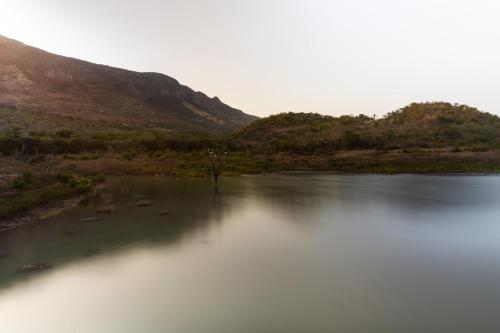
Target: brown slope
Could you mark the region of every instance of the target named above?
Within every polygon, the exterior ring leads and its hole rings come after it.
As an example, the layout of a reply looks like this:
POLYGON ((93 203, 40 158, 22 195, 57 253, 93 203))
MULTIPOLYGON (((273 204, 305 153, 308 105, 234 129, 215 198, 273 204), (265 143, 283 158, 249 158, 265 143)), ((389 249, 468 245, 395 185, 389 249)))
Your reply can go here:
POLYGON ((238 129, 253 121, 256 117, 246 114, 223 103, 216 97, 211 99, 201 92, 196 92, 172 78, 158 73, 141 73, 92 63, 49 53, 8 38, 0 36, 0 104, 66 116, 76 117, 88 120, 106 120, 129 126, 155 126, 176 129, 229 132, 238 129))

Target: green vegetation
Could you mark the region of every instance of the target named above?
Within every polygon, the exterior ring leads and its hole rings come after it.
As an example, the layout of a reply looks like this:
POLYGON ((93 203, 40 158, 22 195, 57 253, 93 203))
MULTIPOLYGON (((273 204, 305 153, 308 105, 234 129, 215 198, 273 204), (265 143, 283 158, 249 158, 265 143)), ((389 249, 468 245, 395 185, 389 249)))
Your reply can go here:
POLYGON ((378 119, 364 115, 333 117, 316 114, 298 113, 285 113, 258 120, 233 135, 225 136, 202 133, 178 132, 160 128, 135 128, 100 121, 96 122, 75 118, 33 113, 12 108, 0 108, 0 153, 21 160, 27 160, 31 163, 41 163, 56 156, 76 160, 96 160, 107 154, 120 155, 124 160, 132 161, 142 155, 164 160, 179 159, 185 164, 192 164, 195 157, 206 163, 206 151, 210 148, 235 154, 253 158, 263 154, 267 156, 283 153, 310 156, 320 156, 333 155, 340 151, 371 150, 383 151, 398 150, 406 151, 444 149, 454 152, 484 152, 500 149, 500 118, 468 106, 439 102, 435 103, 412 104, 378 119))
POLYGON ((449 149, 455 152, 467 151, 480 152, 495 150, 500 147, 500 118, 467 106, 440 102, 434 103, 412 104, 378 119, 364 115, 333 117, 316 114, 298 113, 285 113, 258 120, 233 135, 227 136, 187 132, 180 133, 160 128, 134 128, 111 123, 87 121, 71 117, 57 117, 53 115, 41 114, 9 108, 0 108, 0 153, 4 155, 31 159, 35 162, 42 162, 50 156, 62 156, 77 155, 81 159, 96 159, 108 152, 120 154, 125 160, 131 160, 142 154, 180 154, 177 158, 214 148, 231 152, 245 152, 253 155, 264 154, 290 153, 304 155, 330 155, 342 150, 374 149, 381 150, 449 149))
POLYGON ((32 176, 32 175, 31 171, 27 171, 22 174, 22 175, 17 177, 13 179, 11 183, 11 187, 14 189, 21 189, 25 187, 30 184, 31 184, 32 176))
POLYGON ((48 204, 54 201, 65 199, 72 195, 89 193, 93 189, 95 185, 104 181, 105 179, 104 175, 85 176, 81 176, 74 174, 67 174, 61 173, 56 176, 56 183, 50 179, 36 179, 36 188, 27 188, 28 185, 33 186, 32 176, 31 172, 24 172, 22 175, 14 178, 11 185, 16 191, 9 193, 4 193, 0 198, 0 219, 8 217, 45 204, 48 204))
POLYGON ((335 117, 324 116, 317 114, 301 114, 285 113, 259 120, 249 125, 234 137, 235 147, 264 153, 281 152, 285 151, 301 154, 317 154, 334 153, 338 150, 373 149, 381 150, 412 149, 453 148, 457 151, 465 150, 472 151, 484 151, 498 149, 500 145, 500 118, 467 106, 440 102, 419 104, 415 103, 387 115, 380 120, 363 115, 335 117))
POLYGON ((52 115, 39 112, 28 111, 10 107, 0 107, 0 154, 19 157, 28 156, 45 156, 49 155, 78 154, 94 152, 117 151, 127 153, 135 151, 154 151, 167 149, 185 152, 203 149, 213 146, 215 141, 220 141, 222 137, 213 134, 192 132, 187 131, 182 133, 159 127, 132 127, 104 121, 83 120, 78 118, 52 115))
POLYGON ((66 184, 70 187, 75 189, 81 193, 86 193, 91 191, 94 185, 94 184, 102 182, 105 180, 105 176, 101 174, 94 176, 79 176, 75 174, 59 173, 56 177, 56 179, 64 184, 66 184))
POLYGON ((41 205, 49 203, 56 200, 61 200, 66 198, 71 195, 76 194, 79 190, 60 184, 55 184, 55 185, 44 187, 39 189, 22 192, 10 195, 4 195, 0 197, 0 218, 5 218, 14 214, 22 212, 41 205))

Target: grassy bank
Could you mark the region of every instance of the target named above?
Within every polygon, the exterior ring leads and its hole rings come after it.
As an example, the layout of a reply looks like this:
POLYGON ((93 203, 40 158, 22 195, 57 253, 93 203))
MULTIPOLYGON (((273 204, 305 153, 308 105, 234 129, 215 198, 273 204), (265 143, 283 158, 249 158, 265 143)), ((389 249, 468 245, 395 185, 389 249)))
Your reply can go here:
MULTIPOLYGON (((91 176, 87 176, 76 173, 69 173, 60 171, 57 167, 48 172, 35 165, 28 171, 24 171, 17 175, 9 174, 4 180, 0 187, 0 224, 16 217, 23 217, 23 214, 28 214, 32 209, 45 206, 49 206, 72 197, 86 195, 92 192, 96 185, 104 181, 104 175, 91 176)), ((22 170, 26 170, 28 166, 24 164, 22 170)), ((0 162, 5 162, 5 160, 0 159, 0 162)))
POLYGON ((0 218, 7 218, 16 214, 25 212, 35 207, 37 207, 54 202, 54 201, 63 200, 73 195, 80 193, 78 189, 67 186, 63 184, 55 184, 34 190, 21 192, 0 197, 0 218))
MULTIPOLYGON (((393 150, 385 151, 373 150, 353 150, 339 151, 329 154, 310 154, 276 153, 261 154, 248 152, 229 152, 223 161, 222 176, 235 176, 243 174, 256 174, 283 171, 312 170, 357 173, 466 173, 474 172, 483 173, 495 173, 500 171, 500 150, 477 152, 466 151, 454 152, 450 149, 408 150, 393 150)), ((95 174, 116 175, 155 175, 181 177, 209 177, 212 171, 208 154, 204 151, 199 151, 184 153, 169 150, 146 153, 117 153, 109 152, 80 154, 56 156, 51 162, 50 170, 53 174, 62 172, 83 175, 95 174)), ((25 164, 35 170, 45 163, 25 164)))

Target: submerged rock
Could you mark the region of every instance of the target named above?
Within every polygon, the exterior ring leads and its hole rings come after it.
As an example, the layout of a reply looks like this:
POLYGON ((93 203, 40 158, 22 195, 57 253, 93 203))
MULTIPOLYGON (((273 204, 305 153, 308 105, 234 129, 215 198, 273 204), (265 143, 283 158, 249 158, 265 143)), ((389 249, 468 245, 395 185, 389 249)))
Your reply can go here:
POLYGON ((164 210, 166 211, 162 211, 161 210, 160 215, 165 216, 165 215, 169 215, 169 211, 164 210))
POLYGON ((103 250, 98 248, 88 249, 84 254, 84 257, 93 257, 99 255, 103 253, 103 250))
POLYGON ((17 272, 20 273, 26 273, 43 270, 47 270, 47 269, 51 268, 51 266, 45 263, 41 263, 37 264, 31 264, 25 265, 19 268, 18 268, 17 272))
POLYGON ((153 204, 151 200, 149 199, 143 199, 139 201, 136 204, 137 207, 147 207, 152 205, 153 204))
POLYGON ((86 222, 90 222, 98 220, 102 219, 101 218, 95 217, 90 217, 88 218, 81 218, 80 221, 86 222))
POLYGON ((114 202, 113 198, 106 198, 105 200, 104 198, 103 204, 106 205, 113 205, 114 203, 114 202))
POLYGON ((67 235, 71 235, 78 234, 83 232, 83 230, 79 229, 68 229, 64 231, 64 234, 67 235))
POLYGON ((96 213, 101 214, 108 214, 116 211, 116 210, 115 206, 111 204, 109 204, 100 206, 96 209, 96 213))

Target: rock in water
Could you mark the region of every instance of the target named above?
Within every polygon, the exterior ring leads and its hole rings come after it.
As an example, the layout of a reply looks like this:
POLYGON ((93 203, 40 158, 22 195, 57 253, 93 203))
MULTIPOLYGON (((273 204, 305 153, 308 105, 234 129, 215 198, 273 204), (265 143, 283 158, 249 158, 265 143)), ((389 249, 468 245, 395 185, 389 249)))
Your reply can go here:
POLYGON ((21 267, 17 270, 17 272, 22 273, 26 273, 43 270, 47 270, 47 269, 51 268, 51 266, 47 264, 43 263, 38 263, 40 264, 31 264, 25 265, 21 267))
POLYGON ((96 213, 101 214, 108 214, 116 211, 116 210, 115 206, 111 204, 106 204, 108 205, 103 205, 98 207, 96 211, 96 213))
POLYGON ((87 258, 93 257, 99 255, 103 253, 103 250, 98 248, 88 249, 84 254, 84 257, 89 257, 87 258))
POLYGON ((100 218, 96 217, 90 217, 88 218, 81 218, 80 221, 86 222, 90 222, 98 220, 100 220, 100 218))
POLYGON ((147 207, 152 205, 153 204, 151 200, 149 199, 145 199, 138 201, 136 204, 137 207, 147 207))
POLYGON ((83 230, 79 229, 66 229, 64 232, 65 235, 71 235, 78 234, 83 232, 83 230))

